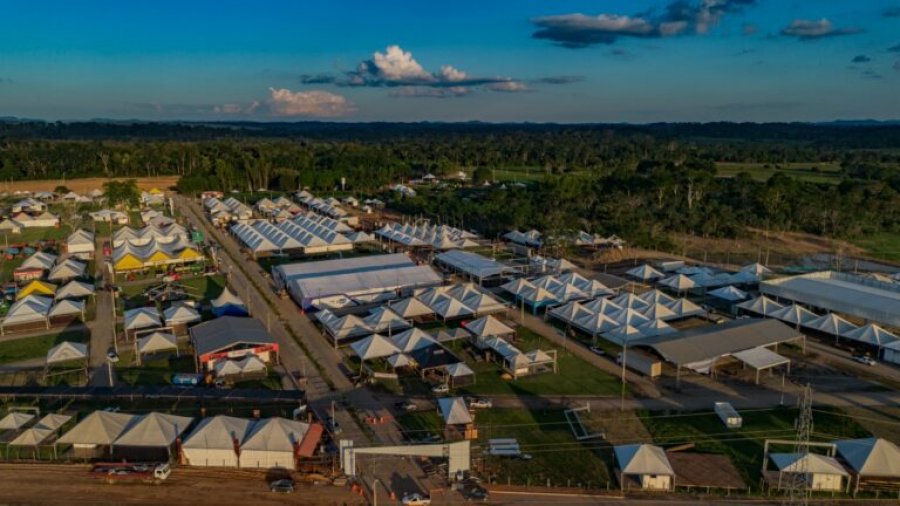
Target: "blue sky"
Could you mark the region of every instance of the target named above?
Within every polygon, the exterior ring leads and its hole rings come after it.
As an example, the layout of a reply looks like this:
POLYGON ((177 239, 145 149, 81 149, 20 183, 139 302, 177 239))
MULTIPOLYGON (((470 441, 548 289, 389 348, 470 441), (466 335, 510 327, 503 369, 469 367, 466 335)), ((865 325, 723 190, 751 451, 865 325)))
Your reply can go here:
POLYGON ((744 120, 751 121, 814 121, 847 118, 898 119, 900 113, 900 0, 837 0, 489 1, 444 3, 415 1, 241 2, 232 1, 76 2, 0 2, 0 116, 64 119, 115 118, 236 120, 445 121, 631 122, 744 120))

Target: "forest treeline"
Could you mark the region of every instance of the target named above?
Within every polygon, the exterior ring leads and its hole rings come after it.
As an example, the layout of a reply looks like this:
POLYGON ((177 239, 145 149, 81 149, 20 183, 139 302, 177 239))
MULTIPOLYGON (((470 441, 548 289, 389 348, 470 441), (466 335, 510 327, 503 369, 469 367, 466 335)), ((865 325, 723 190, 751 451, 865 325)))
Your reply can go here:
POLYGON ((775 230, 796 230, 849 239, 876 232, 897 231, 900 224, 900 125, 728 124, 586 125, 390 124, 297 123, 284 124, 90 123, 0 122, 0 180, 94 177, 178 175, 180 191, 269 189, 291 191, 305 186, 319 193, 333 191, 345 177, 349 191, 362 195, 380 193, 388 183, 429 173, 443 175, 466 169, 480 179, 489 179, 490 169, 522 169, 543 175, 537 183, 434 191, 392 203, 401 210, 475 228, 490 235, 510 229, 535 226, 545 231, 581 228, 604 233, 618 233, 641 245, 663 245, 672 231, 719 237, 739 237, 750 226, 775 230), (766 164, 770 169, 798 162, 839 167, 838 185, 799 181, 780 172, 761 183, 744 173, 732 178, 716 177, 715 162, 766 164))

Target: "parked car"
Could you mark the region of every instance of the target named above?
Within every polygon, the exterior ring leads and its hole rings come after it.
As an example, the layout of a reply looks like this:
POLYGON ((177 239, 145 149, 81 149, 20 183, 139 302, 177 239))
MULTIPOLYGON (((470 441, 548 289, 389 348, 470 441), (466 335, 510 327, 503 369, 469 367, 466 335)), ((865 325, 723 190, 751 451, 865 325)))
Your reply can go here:
POLYGON ((432 392, 436 394, 444 394, 449 393, 450 389, 448 385, 444 383, 442 383, 432 388, 432 392))
POLYGON ((592 352, 600 356, 604 356, 606 352, 602 349, 596 346, 590 346, 589 348, 591 352, 592 352))
POLYGON ((410 401, 404 401, 395 403, 395 407, 400 410, 405 411, 415 411, 417 408, 416 404, 410 401))
POLYGON ((488 399, 482 398, 468 398, 468 404, 469 408, 475 409, 482 408, 492 408, 492 401, 488 399))
POLYGON ((274 481, 269 484, 270 491, 276 493, 294 493, 294 482, 289 479, 280 479, 274 481))
POLYGON ((872 366, 876 365, 876 360, 871 357, 867 355, 854 355, 852 358, 853 360, 862 364, 872 366))
POLYGON ((404 506, 427 506, 431 504, 430 498, 425 497, 420 494, 416 493, 412 493, 404 496, 401 501, 404 506))

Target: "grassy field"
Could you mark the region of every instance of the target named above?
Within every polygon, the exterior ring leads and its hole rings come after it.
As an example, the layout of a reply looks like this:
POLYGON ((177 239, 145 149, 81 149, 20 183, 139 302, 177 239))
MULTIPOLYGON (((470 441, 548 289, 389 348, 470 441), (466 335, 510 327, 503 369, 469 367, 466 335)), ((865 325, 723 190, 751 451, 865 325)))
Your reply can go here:
MULTIPOLYGON (((546 485, 548 478, 552 486, 605 487, 609 479, 608 464, 611 454, 609 445, 594 443, 592 447, 575 441, 561 410, 535 411, 511 409, 489 409, 475 412, 475 421, 479 434, 478 443, 485 446, 490 438, 516 438, 520 444, 523 452, 532 455, 533 459, 529 461, 508 458, 486 457, 484 468, 477 470, 485 477, 497 483, 520 485, 546 485)), ((414 438, 441 434, 441 420, 436 412, 428 411, 404 415, 398 421, 414 438)))
POLYGON ((193 356, 184 354, 179 357, 164 358, 150 361, 144 361, 141 366, 134 365, 134 356, 132 351, 123 351, 120 355, 120 360, 115 369, 124 383, 133 386, 163 386, 171 384, 172 375, 176 373, 196 373, 193 356))
MULTIPOLYGON (((518 327, 518 340, 513 344, 525 353, 535 349, 549 350, 556 349, 558 354, 558 374, 543 373, 508 381, 501 378, 502 372, 498 365, 485 361, 477 362, 467 359, 467 363, 476 373, 476 384, 459 388, 460 392, 481 395, 493 394, 532 395, 605 395, 614 396, 620 394, 621 386, 616 378, 600 371, 588 363, 570 353, 556 346, 527 328, 518 327)), ((461 343, 457 342, 452 344, 457 350, 461 347, 461 343)))
POLYGON ((12 233, 6 232, 0 233, 0 244, 7 245, 5 244, 32 243, 44 240, 63 240, 68 236, 71 230, 68 225, 62 225, 58 228, 52 227, 25 228, 19 233, 12 233))
POLYGON ((81 342, 86 342, 87 338, 86 333, 79 331, 63 331, 35 337, 28 337, 0 342, 0 364, 12 363, 45 357, 49 349, 58 344, 64 341, 81 342))
POLYGON ((859 239, 853 241, 856 245, 865 249, 873 257, 895 262, 900 262, 900 232, 886 232, 871 235, 867 237, 859 239))
MULTIPOLYGON (((197 300, 208 300, 219 296, 225 286, 225 276, 217 275, 212 276, 199 276, 188 279, 181 280, 179 283, 183 285, 191 297, 197 300)), ((126 306, 129 308, 146 305, 148 300, 144 293, 150 288, 158 286, 162 284, 162 280, 154 280, 144 283, 129 284, 122 286, 121 295, 128 299, 126 306)), ((119 308, 123 307, 120 303, 119 308)))
POLYGON ((766 181, 774 174, 779 173, 787 175, 799 180, 817 183, 825 183, 836 184, 841 181, 840 166, 835 163, 791 163, 781 164, 747 163, 717 162, 716 167, 718 177, 733 177, 742 172, 748 172, 756 181, 766 181))
MULTIPOLYGON (((743 427, 734 431, 726 429, 716 414, 711 412, 663 417, 661 413, 638 413, 657 445, 670 446, 687 443, 695 443, 695 451, 717 453, 728 455, 746 482, 752 485, 757 485, 762 462, 765 439, 792 439, 795 433, 794 424, 799 410, 791 408, 775 408, 766 410, 742 411, 743 427)), ((818 410, 814 415, 814 426, 813 441, 831 441, 838 438, 854 438, 871 436, 868 432, 853 420, 837 411, 818 410)))
POLYGON ((13 271, 23 263, 25 259, 19 256, 8 261, 5 257, 0 258, 0 282, 5 283, 13 280, 13 271))

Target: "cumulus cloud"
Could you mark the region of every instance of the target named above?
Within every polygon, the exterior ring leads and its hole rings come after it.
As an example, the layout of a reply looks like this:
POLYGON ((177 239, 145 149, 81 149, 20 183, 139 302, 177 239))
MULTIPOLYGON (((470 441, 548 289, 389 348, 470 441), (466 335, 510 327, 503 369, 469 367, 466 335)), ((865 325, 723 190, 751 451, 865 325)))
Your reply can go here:
POLYGON ((515 81, 506 81, 508 82, 495 83, 485 86, 491 91, 512 93, 530 91, 526 84, 521 82, 515 81))
POLYGON ((588 15, 580 13, 538 17, 531 20, 538 29, 532 34, 533 38, 548 40, 567 48, 582 48, 598 44, 612 44, 622 37, 643 38, 656 38, 690 34, 704 34, 713 26, 719 23, 725 15, 740 12, 746 7, 755 4, 756 0, 674 0, 665 7, 661 13, 648 12, 634 15, 626 15, 607 13, 596 15, 588 15))
POLYGON ((814 40, 829 37, 845 35, 850 35, 860 33, 860 29, 851 27, 845 28, 836 28, 826 17, 818 20, 814 20, 796 19, 788 26, 781 30, 782 35, 795 37, 801 40, 814 40))
POLYGON ((296 92, 283 88, 270 88, 270 98, 268 103, 271 114, 277 116, 331 117, 343 116, 355 111, 355 107, 343 96, 325 91, 315 90, 300 92, 296 92))
POLYGON ((857 55, 851 59, 851 63, 867 63, 872 61, 872 60, 869 56, 865 55, 857 55))

